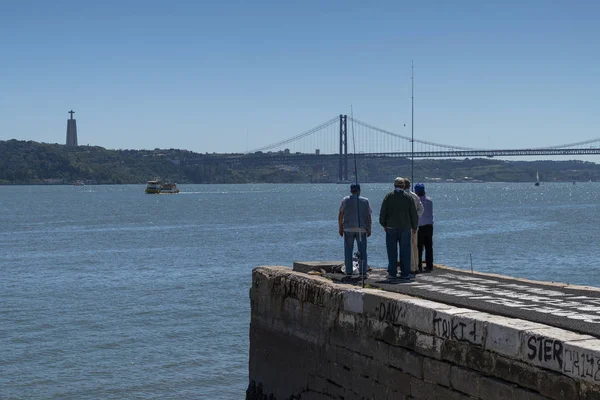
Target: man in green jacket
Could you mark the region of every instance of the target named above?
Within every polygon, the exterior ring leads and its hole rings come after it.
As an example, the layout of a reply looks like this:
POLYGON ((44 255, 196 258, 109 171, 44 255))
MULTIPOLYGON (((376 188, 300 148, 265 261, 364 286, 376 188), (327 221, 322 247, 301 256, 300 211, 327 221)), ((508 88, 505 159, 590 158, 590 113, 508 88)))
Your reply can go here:
POLYGON ((410 194, 404 191, 405 182, 403 178, 399 177, 394 180, 394 190, 386 195, 383 200, 380 212, 379 221, 384 228, 386 233, 386 244, 388 259, 388 278, 397 278, 398 245, 400 246, 401 268, 400 280, 409 280, 415 277, 410 274, 411 250, 411 235, 418 229, 418 217, 416 207, 413 199, 410 194))

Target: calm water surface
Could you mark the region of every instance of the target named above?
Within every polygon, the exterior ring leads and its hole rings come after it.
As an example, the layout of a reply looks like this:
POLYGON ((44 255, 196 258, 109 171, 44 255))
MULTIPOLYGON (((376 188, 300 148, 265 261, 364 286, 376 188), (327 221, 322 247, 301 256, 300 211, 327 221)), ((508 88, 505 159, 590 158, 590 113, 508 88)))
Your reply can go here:
MULTIPOLYGON (((122 186, 38 186, 0 187, 0 399, 243 399, 247 381, 249 306, 248 294, 252 267, 259 265, 291 265, 293 260, 320 260, 343 259, 342 241, 337 232, 337 215, 340 199, 347 194, 348 185, 181 185, 181 194, 172 196, 143 195, 144 185, 122 186)), ((426 185, 435 207, 435 262, 470 269, 470 253, 476 270, 536 279, 600 286, 598 228, 600 221, 600 183, 560 184, 497 184, 448 184, 426 185)), ((383 231, 378 226, 369 240, 370 265, 383 267, 387 264, 383 231)), ((363 196, 370 197, 376 220, 382 198, 392 185, 363 183, 363 196)))

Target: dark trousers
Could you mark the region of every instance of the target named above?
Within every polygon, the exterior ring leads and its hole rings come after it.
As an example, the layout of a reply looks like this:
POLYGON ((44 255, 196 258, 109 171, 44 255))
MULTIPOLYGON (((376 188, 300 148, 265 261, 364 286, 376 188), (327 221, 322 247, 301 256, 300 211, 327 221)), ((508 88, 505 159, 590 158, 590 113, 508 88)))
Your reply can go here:
POLYGON ((411 228, 386 228, 386 246, 388 258, 388 273, 392 276, 397 276, 398 246, 400 247, 401 273, 401 278, 406 278, 410 277, 411 244, 411 228))
POLYGON ((352 274, 353 270, 353 256, 354 242, 357 242, 358 251, 360 252, 359 271, 360 274, 366 274, 368 269, 367 262, 367 237, 366 233, 361 233, 359 238, 359 232, 352 232, 344 231, 345 270, 346 274, 352 274))
POLYGON ((423 268, 422 267, 422 263, 423 251, 425 248, 426 258, 425 257, 426 264, 426 269, 431 270, 433 269, 433 224, 427 225, 419 226, 418 233, 418 249, 419 269, 423 268))

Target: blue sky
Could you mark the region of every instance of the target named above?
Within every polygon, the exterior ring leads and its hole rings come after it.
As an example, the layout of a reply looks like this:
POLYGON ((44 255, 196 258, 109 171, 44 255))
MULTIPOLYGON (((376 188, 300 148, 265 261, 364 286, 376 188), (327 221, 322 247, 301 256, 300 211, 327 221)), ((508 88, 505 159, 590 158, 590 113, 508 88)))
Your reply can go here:
POLYGON ((410 63, 415 62, 415 137, 425 140, 479 148, 507 148, 539 147, 600 137, 599 78, 600 3, 581 1, 474 1, 438 2, 290 1, 60 1, 3 1, 0 7, 0 138, 64 143, 67 113, 73 107, 78 122, 79 142, 109 148, 181 148, 201 152, 240 152, 257 147, 291 137, 354 107, 354 117, 389 130, 410 135, 410 63))

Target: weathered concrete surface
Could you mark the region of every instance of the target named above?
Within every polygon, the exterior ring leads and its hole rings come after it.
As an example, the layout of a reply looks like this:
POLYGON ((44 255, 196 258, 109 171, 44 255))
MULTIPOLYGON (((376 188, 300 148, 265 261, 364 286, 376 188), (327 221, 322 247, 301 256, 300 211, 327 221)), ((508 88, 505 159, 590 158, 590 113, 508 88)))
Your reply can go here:
POLYGON ((397 293, 337 283, 327 278, 295 272, 283 267, 261 267, 254 270, 250 295, 252 312, 250 334, 250 382, 246 399, 528 399, 583 400, 600 399, 600 339, 526 320, 501 316, 397 293))
MULTIPOLYGON (((386 270, 374 268, 366 282, 369 286, 381 288, 385 290, 437 301, 457 306, 541 323, 581 333, 600 336, 600 288, 526 280, 492 274, 476 273, 437 265, 432 274, 418 274, 412 283, 393 282, 386 279, 386 270)), ((324 275, 337 282, 346 280, 342 274, 327 271, 324 275)), ((320 263, 320 269, 324 271, 333 270, 340 262, 332 261, 328 267, 320 263)), ((358 278, 347 282, 353 284, 359 284, 358 278)), ((303 262, 295 262, 293 267, 305 265, 303 262)))

